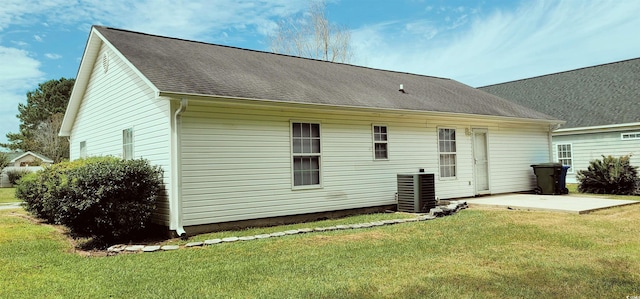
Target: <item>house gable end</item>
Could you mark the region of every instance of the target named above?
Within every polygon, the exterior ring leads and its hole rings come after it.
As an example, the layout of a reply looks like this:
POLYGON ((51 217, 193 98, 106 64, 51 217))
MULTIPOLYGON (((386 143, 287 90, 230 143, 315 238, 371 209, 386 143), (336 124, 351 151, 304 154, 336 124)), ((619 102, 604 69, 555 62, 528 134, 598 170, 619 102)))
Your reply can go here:
MULTIPOLYGON (((152 164, 163 168, 164 174, 165 190, 170 194, 171 183, 169 179, 172 172, 170 165, 171 100, 158 96, 158 90, 143 76, 107 42, 102 41, 88 46, 94 47, 92 56, 83 61, 82 84, 75 89, 75 106, 67 112, 70 116, 67 117, 71 160, 95 156, 110 156, 135 159, 144 158, 152 164)), ((158 205, 157 211, 154 215, 154 222, 166 224, 169 213, 166 200, 162 200, 158 205)), ((93 38, 101 39, 98 34, 93 34, 93 38)))
POLYGON ((76 78, 75 82, 60 130, 59 136, 70 136, 83 99, 87 90, 91 77, 94 72, 94 68, 98 59, 104 59, 102 67, 107 67, 104 72, 108 71, 109 57, 98 57, 103 46, 106 45, 115 56, 131 68, 134 73, 154 91, 157 96, 159 93, 158 89, 138 70, 98 31, 93 27, 88 39, 76 78))

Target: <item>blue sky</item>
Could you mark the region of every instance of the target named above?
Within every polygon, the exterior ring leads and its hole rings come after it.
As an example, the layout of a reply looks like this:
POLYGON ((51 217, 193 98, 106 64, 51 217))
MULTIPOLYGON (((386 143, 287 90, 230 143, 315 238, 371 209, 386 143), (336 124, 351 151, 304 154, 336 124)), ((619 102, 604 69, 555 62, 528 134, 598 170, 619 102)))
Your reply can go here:
MULTIPOLYGON (((583 67, 640 57, 640 16, 640 0, 397 0, 393 1, 363 0, 327 0, 327 15, 330 21, 351 29, 354 54, 353 64, 385 69, 451 78, 476 87, 583 67)), ((268 50, 267 35, 273 31, 278 20, 297 16, 307 8, 307 2, 294 0, 148 0, 132 1, 110 0, 2 0, 0 10, 0 142, 6 142, 5 133, 18 131, 17 105, 26 101, 26 92, 37 88, 37 84, 52 79, 75 77, 91 25, 94 24, 258 50, 268 50)))

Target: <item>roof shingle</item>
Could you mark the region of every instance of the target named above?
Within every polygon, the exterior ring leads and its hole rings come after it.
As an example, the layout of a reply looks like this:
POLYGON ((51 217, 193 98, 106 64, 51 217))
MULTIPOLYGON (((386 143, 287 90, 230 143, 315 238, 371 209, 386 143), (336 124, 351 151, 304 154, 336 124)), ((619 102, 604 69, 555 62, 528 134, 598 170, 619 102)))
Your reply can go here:
POLYGON ((628 60, 578 69, 515 81, 481 87, 479 89, 516 102, 520 104, 567 121, 563 128, 575 128, 640 122, 640 58, 628 60))
POLYGON ((453 80, 370 68, 270 53, 152 35, 98 26, 94 26, 98 31, 157 88, 162 92, 252 99, 338 106, 472 114, 542 120, 555 120, 555 118, 476 89, 453 80), (400 84, 404 84, 405 94, 398 91, 400 84))

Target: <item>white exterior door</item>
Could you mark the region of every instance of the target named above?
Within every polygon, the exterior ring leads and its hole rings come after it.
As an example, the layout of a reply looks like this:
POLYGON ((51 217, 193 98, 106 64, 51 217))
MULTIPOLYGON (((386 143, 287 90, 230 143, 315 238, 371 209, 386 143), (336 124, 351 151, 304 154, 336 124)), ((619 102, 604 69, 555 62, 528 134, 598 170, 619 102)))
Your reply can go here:
POLYGON ((473 129, 473 149, 474 163, 475 185, 475 192, 477 195, 490 193, 489 180, 489 167, 488 154, 487 133, 487 129, 473 129))

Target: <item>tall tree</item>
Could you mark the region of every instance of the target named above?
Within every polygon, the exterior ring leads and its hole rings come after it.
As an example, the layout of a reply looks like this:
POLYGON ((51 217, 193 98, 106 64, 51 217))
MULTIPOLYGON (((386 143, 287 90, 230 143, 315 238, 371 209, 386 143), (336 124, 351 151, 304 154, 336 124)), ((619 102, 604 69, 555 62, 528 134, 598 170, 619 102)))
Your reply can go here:
POLYGON ((9 165, 10 159, 9 161, 9 156, 5 153, 4 152, 0 152, 0 172, 7 166, 9 165))
POLYGON ((64 117, 64 113, 55 113, 45 120, 41 122, 34 134, 33 138, 38 147, 39 152, 52 159, 56 162, 69 158, 69 143, 67 138, 58 136, 62 123, 64 117))
POLYGON ((307 12, 300 19, 289 19, 279 21, 277 30, 270 38, 270 46, 272 52, 292 55, 336 62, 349 62, 353 54, 351 47, 351 34, 349 30, 329 22, 326 16, 326 5, 324 1, 311 1, 307 12))
POLYGON ((61 123, 62 117, 65 112, 75 80, 73 79, 60 78, 59 80, 50 80, 40 84, 36 90, 27 92, 27 100, 26 104, 19 104, 18 108, 19 112, 17 116, 20 120, 20 133, 9 133, 6 135, 9 142, 0 146, 13 150, 32 151, 40 153, 58 162, 69 157, 69 146, 66 138, 57 136, 61 123))

